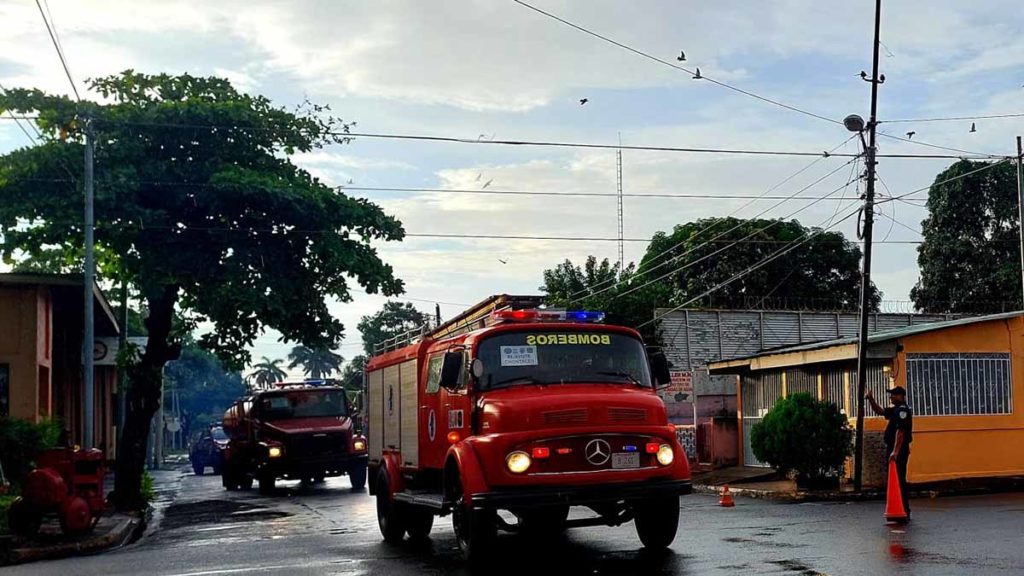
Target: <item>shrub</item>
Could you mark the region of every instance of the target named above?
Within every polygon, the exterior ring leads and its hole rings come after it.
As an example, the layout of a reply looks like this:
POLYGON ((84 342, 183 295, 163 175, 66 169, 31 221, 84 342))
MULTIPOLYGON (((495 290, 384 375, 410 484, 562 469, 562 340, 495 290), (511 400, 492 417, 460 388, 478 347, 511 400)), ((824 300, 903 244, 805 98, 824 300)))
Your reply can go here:
POLYGON ((60 426, 54 421, 44 421, 40 423, 33 423, 25 420, 2 417, 0 421, 0 463, 3 467, 4 474, 13 485, 19 486, 33 466, 34 460, 42 450, 56 445, 60 432, 60 426))
POLYGON ((798 478, 813 480, 839 476, 847 458, 852 452, 851 445, 853 434, 846 418, 833 403, 816 400, 808 393, 799 393, 780 400, 751 431, 751 446, 755 456, 782 472, 796 471, 798 478))
POLYGON ((147 504, 151 504, 155 498, 155 488, 153 479, 149 472, 145 471, 142 478, 141 492, 144 500, 147 504))

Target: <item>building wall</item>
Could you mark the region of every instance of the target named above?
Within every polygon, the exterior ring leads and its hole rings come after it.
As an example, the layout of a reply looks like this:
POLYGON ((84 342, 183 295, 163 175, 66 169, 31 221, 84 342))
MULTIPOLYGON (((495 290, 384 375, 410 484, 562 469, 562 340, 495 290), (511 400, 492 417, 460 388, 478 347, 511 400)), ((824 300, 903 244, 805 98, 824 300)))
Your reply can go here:
MULTIPOLYGON (((909 482, 931 482, 958 478, 1024 475, 1024 391, 1024 318, 1019 318, 988 322, 927 333, 905 338, 893 369, 895 383, 907 387, 906 364, 907 354, 1010 352, 1011 363, 1012 414, 1003 415, 949 416, 914 416, 914 440, 907 474, 909 482)), ((884 420, 870 422, 870 430, 884 430, 884 420)))
POLYGON ((43 319, 39 318, 40 301, 43 297, 42 291, 36 286, 29 287, 0 287, 0 363, 8 366, 9 374, 8 409, 10 417, 34 421, 39 421, 38 390, 39 386, 38 369, 40 333, 45 331, 40 325, 43 319))

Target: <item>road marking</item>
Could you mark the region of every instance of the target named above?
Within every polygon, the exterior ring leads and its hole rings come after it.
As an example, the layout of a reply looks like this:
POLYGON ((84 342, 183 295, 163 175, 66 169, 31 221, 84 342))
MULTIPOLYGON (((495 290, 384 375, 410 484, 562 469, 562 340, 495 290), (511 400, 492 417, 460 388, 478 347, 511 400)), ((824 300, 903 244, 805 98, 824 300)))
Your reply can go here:
POLYGON ((168 576, 210 576, 226 574, 265 572, 275 570, 293 569, 295 565, 277 565, 275 566, 262 566, 213 570, 192 572, 177 573, 168 576))

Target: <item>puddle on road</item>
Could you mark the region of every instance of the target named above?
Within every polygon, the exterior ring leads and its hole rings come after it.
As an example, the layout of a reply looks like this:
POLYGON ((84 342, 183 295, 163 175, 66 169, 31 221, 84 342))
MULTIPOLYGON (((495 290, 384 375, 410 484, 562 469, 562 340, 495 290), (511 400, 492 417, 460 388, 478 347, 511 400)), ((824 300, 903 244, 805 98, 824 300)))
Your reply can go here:
POLYGON ((815 570, 809 566, 797 560, 788 559, 784 560, 768 561, 772 564, 780 566, 790 572, 800 573, 803 576, 827 576, 825 573, 815 570))
POLYGON ((286 512, 253 505, 242 502, 223 500, 206 500, 181 503, 175 503, 166 509, 161 524, 161 529, 168 530, 200 524, 211 524, 227 522, 234 523, 245 521, 270 520, 290 516, 286 512))

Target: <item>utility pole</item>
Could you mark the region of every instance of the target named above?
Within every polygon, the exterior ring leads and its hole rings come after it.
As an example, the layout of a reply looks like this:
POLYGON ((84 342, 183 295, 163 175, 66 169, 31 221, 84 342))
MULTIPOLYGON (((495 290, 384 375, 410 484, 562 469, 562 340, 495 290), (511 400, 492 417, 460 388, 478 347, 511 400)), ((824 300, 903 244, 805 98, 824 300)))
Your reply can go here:
POLYGON ((866 127, 869 133, 865 152, 866 158, 866 185, 865 204, 863 214, 863 269, 861 285, 860 320, 858 347, 857 379, 858 405, 855 442, 854 471, 854 489, 858 491, 862 488, 863 470, 864 425, 864 398, 866 390, 869 311, 871 291, 871 273, 873 214, 875 188, 877 103, 878 86, 884 81, 884 76, 879 75, 879 61, 881 0, 876 0, 872 73, 870 79, 865 79, 871 83, 870 117, 866 127))
POLYGON ((84 415, 83 448, 94 448, 94 343, 95 339, 94 328, 94 296, 93 291, 95 271, 94 252, 94 214, 93 210, 94 198, 94 144, 93 125, 90 119, 86 119, 86 137, 84 167, 84 187, 85 199, 84 222, 84 247, 85 251, 84 266, 84 316, 83 361, 84 415))
MULTIPOLYGON (((118 365, 118 372, 117 395, 118 403, 117 412, 118 416, 117 421, 117 428, 118 434, 117 449, 119 452, 124 445, 124 435, 125 413, 127 405, 126 401, 127 389, 127 371, 122 367, 118 365)), ((127 348, 128 297, 128 287, 127 280, 122 280, 121 293, 121 303, 119 315, 120 334, 119 339, 119 350, 124 352, 127 348)))
POLYGON ((1024 151, 1022 151, 1022 140, 1021 136, 1016 136, 1017 156, 1017 168, 1016 172, 1017 178, 1019 213, 1019 231, 1021 247, 1021 264, 1022 286, 1022 297, 1024 297, 1024 174, 1022 174, 1022 156, 1024 156, 1024 151))
POLYGON ((617 192, 618 254, 619 272, 620 278, 624 267, 624 222, 623 199, 622 166, 621 133, 619 135, 619 143, 620 147, 617 151, 617 192))

